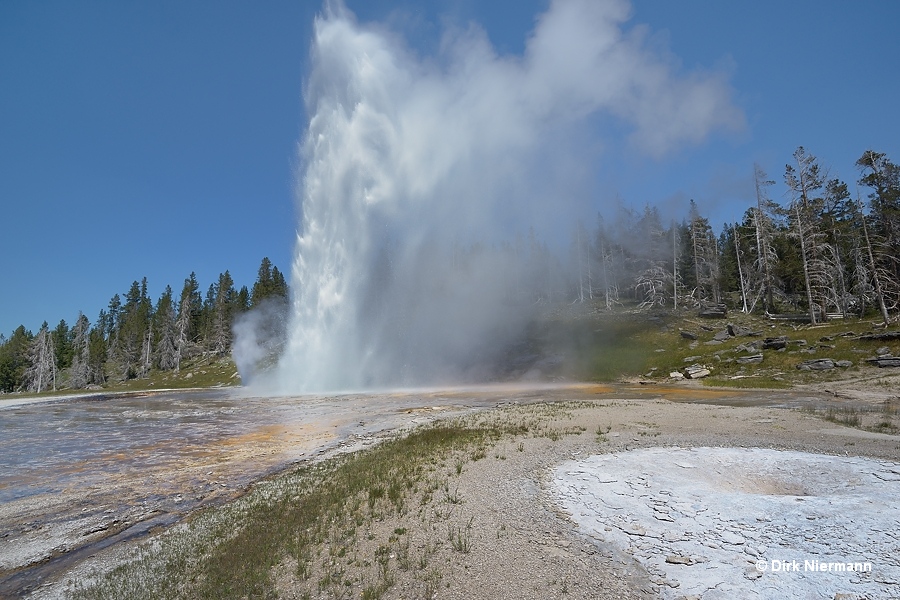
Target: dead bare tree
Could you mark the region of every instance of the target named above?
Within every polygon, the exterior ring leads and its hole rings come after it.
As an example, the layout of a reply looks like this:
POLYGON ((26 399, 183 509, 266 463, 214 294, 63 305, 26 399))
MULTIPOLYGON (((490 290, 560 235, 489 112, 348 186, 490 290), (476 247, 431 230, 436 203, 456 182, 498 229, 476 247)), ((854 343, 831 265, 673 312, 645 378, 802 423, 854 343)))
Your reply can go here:
POLYGON ((701 302, 719 303, 718 274, 718 249, 716 239, 708 220, 700 215, 695 202, 691 199, 689 217, 689 230, 691 241, 692 260, 697 291, 696 297, 701 302))
POLYGON ((176 323, 175 353, 174 358, 174 369, 177 373, 180 369, 180 365, 183 358, 189 342, 189 331, 191 323, 191 296, 188 294, 183 294, 179 311, 178 319, 176 323))
POLYGON ((89 334, 90 324, 87 317, 80 313, 73 329, 73 344, 74 354, 70 371, 70 384, 73 389, 81 389, 87 386, 91 381, 90 350, 90 343, 89 334))
POLYGON ((825 283, 826 278, 823 273, 822 250, 819 246, 822 241, 818 226, 818 210, 821 200, 812 195, 822 187, 825 178, 814 156, 810 154, 801 146, 793 154, 797 166, 786 165, 784 178, 791 197, 789 208, 789 221, 793 231, 793 235, 799 242, 805 289, 811 323, 816 324, 819 320, 817 312, 825 313, 824 307, 820 306, 821 295, 817 292, 825 283))
POLYGON ((777 209, 777 205, 769 198, 767 188, 776 182, 768 179, 767 174, 759 165, 754 164, 754 180, 757 200, 756 207, 753 211, 753 222, 756 242, 754 268, 760 276, 761 286, 761 292, 764 299, 764 307, 766 312, 772 312, 774 303, 775 283, 773 275, 773 265, 777 263, 778 257, 772 242, 775 229, 772 216, 777 209))
POLYGON ((859 206, 866 250, 868 258, 877 301, 883 320, 883 324, 886 328, 890 320, 888 311, 886 306, 884 290, 881 283, 881 278, 878 266, 876 262, 871 239, 869 233, 865 215, 863 211, 862 203, 857 191, 857 199, 859 206))
POLYGON ((38 333, 29 345, 28 356, 29 365, 24 374, 24 385, 26 390, 39 393, 51 387, 55 392, 57 372, 55 350, 55 345, 52 339, 52 334, 49 330, 47 323, 45 322, 38 333))

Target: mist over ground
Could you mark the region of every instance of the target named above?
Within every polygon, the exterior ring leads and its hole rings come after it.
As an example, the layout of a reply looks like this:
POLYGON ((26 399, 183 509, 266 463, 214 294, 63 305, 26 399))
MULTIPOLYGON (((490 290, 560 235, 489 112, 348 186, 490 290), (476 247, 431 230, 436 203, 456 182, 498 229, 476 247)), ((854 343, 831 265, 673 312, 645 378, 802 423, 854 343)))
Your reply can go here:
MULTIPOLYGON (((536 278, 554 270, 547 253, 564 246, 578 217, 601 210, 591 167, 623 144, 657 159, 684 145, 700 143, 714 130, 741 128, 744 116, 731 102, 728 83, 717 73, 681 73, 669 55, 648 43, 646 30, 625 28, 631 9, 626 1, 556 0, 537 18, 522 55, 498 55, 479 25, 445 31, 436 56, 420 56, 399 35, 378 24, 359 23, 341 2, 327 2, 315 22, 305 100, 310 121, 300 147, 297 199, 301 216, 292 271, 292 296, 285 343, 276 367, 254 378, 255 383, 283 393, 381 388, 489 380, 509 347, 520 341, 538 299, 533 292, 536 278), (535 268, 538 249, 544 264, 535 268)), ((257 364, 250 356, 264 341, 250 325, 238 329, 235 356, 239 364, 257 364)))

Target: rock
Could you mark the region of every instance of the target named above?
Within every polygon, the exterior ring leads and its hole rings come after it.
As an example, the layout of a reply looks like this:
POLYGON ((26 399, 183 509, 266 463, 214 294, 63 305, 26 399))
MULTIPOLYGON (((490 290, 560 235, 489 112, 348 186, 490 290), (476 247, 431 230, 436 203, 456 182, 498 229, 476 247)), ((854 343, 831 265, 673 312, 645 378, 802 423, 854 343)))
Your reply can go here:
POLYGON ((697 340, 698 339, 697 335, 691 332, 682 330, 680 333, 681 337, 685 339, 693 340, 697 340))
POLYGON ((755 364, 763 362, 763 354, 759 353, 757 354, 749 355, 736 358, 735 362, 739 364, 755 364))
POLYGON ((887 332, 883 332, 863 335, 858 338, 862 340, 870 340, 887 341, 896 340, 900 339, 900 331, 891 331, 887 332))
POLYGON ((693 565, 695 561, 689 557, 682 556, 676 555, 667 555, 665 559, 666 563, 672 564, 693 565))
POLYGON ((685 376, 690 379, 697 379, 702 378, 708 376, 711 372, 708 366, 700 365, 695 364, 688 367, 685 367, 684 372, 685 376))
POLYGON ((727 326, 727 330, 730 335, 734 337, 738 337, 749 336, 755 333, 746 328, 729 323, 727 326))
POLYGON ((677 371, 674 371, 668 374, 671 379, 678 380, 683 380, 685 377, 682 373, 677 371))
POLYGON ((876 355, 880 357, 885 356, 890 356, 890 348, 888 347, 881 347, 876 350, 876 355))
POLYGON ((844 368, 848 368, 853 366, 853 362, 848 360, 839 360, 834 363, 838 367, 844 368))
POLYGON ((745 541, 743 537, 727 530, 722 532, 721 539, 726 543, 732 545, 744 545, 745 541))
POLYGON ((880 368, 891 367, 900 367, 900 357, 882 356, 884 357, 880 357, 867 359, 867 362, 874 364, 880 368))
POLYGON ((835 368, 836 364, 831 358, 822 358, 820 359, 811 359, 798 364, 796 368, 800 370, 829 370, 835 368))
POLYGON ((762 349, 781 349, 786 348, 787 344, 787 336, 779 336, 781 337, 770 338, 766 338, 763 340, 762 349))
POLYGON ((714 335, 713 340, 719 341, 723 341, 728 340, 731 335, 728 330, 724 330, 719 332, 714 335))
POLYGON ((709 318, 724 319, 727 314, 727 307, 721 304, 719 305, 708 306, 703 308, 697 315, 702 318, 709 318))

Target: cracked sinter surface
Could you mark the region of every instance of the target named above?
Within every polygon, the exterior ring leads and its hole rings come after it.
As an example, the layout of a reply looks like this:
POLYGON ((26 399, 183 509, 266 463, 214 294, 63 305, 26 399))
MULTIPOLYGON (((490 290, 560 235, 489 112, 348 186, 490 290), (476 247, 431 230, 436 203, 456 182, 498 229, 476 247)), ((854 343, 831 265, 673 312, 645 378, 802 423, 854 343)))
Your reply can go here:
POLYGON ((718 598, 900 598, 900 498, 900 464, 888 461, 756 448, 653 448, 595 456, 562 464, 553 471, 555 498, 585 533, 634 556, 660 586, 663 599, 696 598, 711 600, 718 598))

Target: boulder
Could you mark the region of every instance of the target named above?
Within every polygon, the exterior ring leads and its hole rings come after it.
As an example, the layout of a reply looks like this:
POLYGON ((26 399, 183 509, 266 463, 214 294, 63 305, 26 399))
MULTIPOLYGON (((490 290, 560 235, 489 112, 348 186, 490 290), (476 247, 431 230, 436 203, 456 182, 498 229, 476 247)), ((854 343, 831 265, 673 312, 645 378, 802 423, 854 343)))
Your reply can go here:
POLYGON ((706 306, 702 308, 698 315, 700 318, 723 319, 727 316, 727 307, 722 304, 716 305, 706 306))
POLYGON ((835 362, 829 358, 823 358, 819 359, 813 359, 801 362, 796 368, 800 370, 829 370, 835 368, 836 366, 835 362))
POLYGON ((788 340, 786 336, 778 336, 780 337, 768 338, 763 339, 762 349, 781 349, 786 348, 788 340))
POLYGON ((877 366, 880 368, 891 367, 900 367, 900 357, 884 356, 879 356, 879 357, 867 359, 867 363, 868 362, 877 366))
POLYGON ((708 376, 711 372, 708 366, 701 365, 696 364, 684 368, 684 374, 687 378, 692 379, 697 379, 702 378, 708 376))
POLYGON ((713 340, 722 342, 730 338, 732 336, 727 329, 722 331, 718 332, 713 336, 713 340))
POLYGON ((862 335, 857 339, 866 340, 872 340, 887 341, 896 340, 900 339, 900 331, 887 331, 883 332, 862 335))
POLYGON ((685 339, 692 340, 696 340, 698 339, 697 335, 691 332, 682 330, 680 333, 681 337, 685 339))
POLYGON ((727 326, 727 330, 730 335, 734 337, 752 336, 756 333, 746 328, 730 323, 727 326))
POLYGON ((761 353, 746 356, 742 356, 735 359, 738 364, 757 364, 763 362, 763 354, 761 353))

